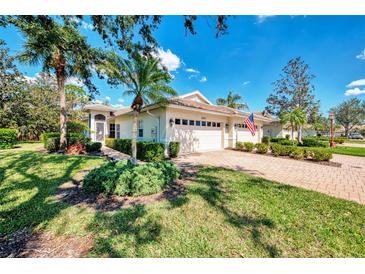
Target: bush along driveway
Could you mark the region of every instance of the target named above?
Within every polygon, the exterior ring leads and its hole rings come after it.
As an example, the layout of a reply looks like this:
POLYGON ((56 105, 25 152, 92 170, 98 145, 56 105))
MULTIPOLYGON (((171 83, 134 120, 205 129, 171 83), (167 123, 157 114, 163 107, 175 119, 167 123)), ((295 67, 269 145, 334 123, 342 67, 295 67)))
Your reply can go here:
MULTIPOLYGON (((186 191, 172 199, 160 199, 148 204, 135 203, 126 208, 99 208, 90 206, 87 202, 79 202, 66 199, 58 199, 59 189, 71 180, 84 169, 100 165, 104 160, 99 157, 51 155, 25 150, 16 151, 2 150, 0 154, 0 174, 2 183, 0 187, 0 256, 65 257, 269 257, 365 257, 365 230, 363 220, 365 209, 363 205, 339 199, 323 194, 273 182, 237 171, 216 167, 201 168, 185 185, 186 191), (14 253, 5 253, 4 246, 9 247, 14 253)), ((193 163, 187 163, 184 167, 189 167, 193 163)), ((255 173, 252 169, 245 173, 255 173)))

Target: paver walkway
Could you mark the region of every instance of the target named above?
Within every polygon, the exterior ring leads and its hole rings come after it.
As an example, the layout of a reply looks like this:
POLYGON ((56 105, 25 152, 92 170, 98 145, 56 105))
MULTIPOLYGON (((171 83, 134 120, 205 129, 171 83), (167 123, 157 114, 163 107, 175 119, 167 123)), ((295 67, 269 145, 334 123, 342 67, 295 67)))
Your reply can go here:
POLYGON ((342 167, 337 167, 319 164, 311 162, 300 161, 250 153, 228 150, 193 154, 179 157, 174 161, 179 165, 210 165, 235 169, 256 176, 263 177, 267 179, 290 185, 296 186, 325 193, 336 197, 354 201, 365 205, 365 157, 359 157, 334 154, 332 161, 342 163, 342 167))
POLYGON ((344 143, 342 144, 337 144, 337 146, 341 146, 352 147, 365 148, 365 142, 364 144, 350 143, 344 143))

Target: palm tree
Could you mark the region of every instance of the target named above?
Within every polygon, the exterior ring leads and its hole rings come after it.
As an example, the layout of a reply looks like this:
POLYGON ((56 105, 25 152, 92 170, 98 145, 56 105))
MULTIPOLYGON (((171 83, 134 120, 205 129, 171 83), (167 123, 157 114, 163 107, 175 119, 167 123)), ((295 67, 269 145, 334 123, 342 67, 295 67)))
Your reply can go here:
POLYGON ((114 85, 119 85, 124 84, 126 87, 123 96, 133 96, 134 98, 131 107, 133 111, 132 142, 132 161, 136 164, 137 152, 137 147, 136 143, 137 137, 137 127, 138 117, 144 105, 154 103, 165 104, 167 101, 167 96, 171 96, 176 95, 176 91, 166 84, 172 80, 171 75, 160 67, 159 60, 151 56, 144 56, 137 52, 131 54, 129 59, 123 59, 114 53, 109 54, 108 61, 98 67, 108 76, 108 82, 114 85))
POLYGON ((231 108, 243 110, 246 109, 248 109, 248 107, 247 103, 239 102, 242 100, 242 96, 238 95, 240 94, 234 94, 231 90, 228 94, 226 99, 224 98, 218 98, 216 101, 217 105, 223 105, 231 108))
POLYGON ((90 92, 95 92, 96 88, 91 82, 92 72, 92 68, 99 52, 90 47, 85 38, 79 33, 76 23, 65 19, 63 24, 57 22, 52 18, 48 16, 14 16, 9 19, 9 22, 19 29, 25 38, 22 52, 18 56, 20 61, 32 65, 41 65, 44 72, 53 73, 56 75, 60 107, 60 148, 63 149, 67 146, 66 136, 67 132, 67 117, 65 87, 65 83, 69 77, 77 77, 88 88, 90 92))
MULTIPOLYGON (((282 112, 280 115, 280 119, 282 123, 287 123, 289 122, 291 126, 291 131, 292 139, 294 142, 294 129, 300 127, 306 123, 307 119, 306 113, 300 108, 298 107, 293 110, 294 111, 288 112, 282 112)), ((300 143, 302 142, 301 137, 302 136, 298 135, 298 140, 300 143)))

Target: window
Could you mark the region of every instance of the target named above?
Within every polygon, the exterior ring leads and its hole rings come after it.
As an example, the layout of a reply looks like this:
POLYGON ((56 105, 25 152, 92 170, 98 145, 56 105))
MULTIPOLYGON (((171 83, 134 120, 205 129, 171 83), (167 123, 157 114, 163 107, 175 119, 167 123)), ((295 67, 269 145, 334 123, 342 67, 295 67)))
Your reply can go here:
POLYGON ((238 128, 242 128, 242 124, 238 124, 238 128))
POLYGON ((110 124, 109 131, 109 137, 111 138, 115 138, 115 124, 110 124))
POLYGON ((211 126, 211 122, 207 122, 207 126, 210 127, 211 126))
POLYGON ((245 124, 243 124, 243 128, 247 128, 247 125, 245 124))
POLYGON ((215 127, 216 127, 216 122, 212 122, 212 126, 215 127))
POLYGON ((206 126, 206 121, 202 121, 202 126, 206 126))
POLYGON ((218 121, 217 126, 218 127, 220 127, 220 123, 218 121))
POLYGON ((189 120, 189 125, 194 126, 194 120, 189 120))
POLYGON ((106 120, 106 117, 105 116, 101 114, 97 114, 96 116, 95 114, 95 118, 94 116, 95 120, 104 121, 106 120))
POLYGON ((139 120, 138 123, 138 137, 143 138, 143 120, 139 120))
POLYGON ((197 120, 196 122, 195 120, 195 125, 198 126, 202 125, 201 124, 201 121, 197 120))
POLYGON ((179 119, 175 119, 175 123, 176 125, 180 125, 181 124, 181 120, 179 119))
POLYGON ((116 127, 116 138, 119 139, 120 139, 120 124, 117 124, 116 127))
POLYGON ((184 119, 183 118, 182 123, 183 125, 187 125, 188 124, 188 120, 184 119))

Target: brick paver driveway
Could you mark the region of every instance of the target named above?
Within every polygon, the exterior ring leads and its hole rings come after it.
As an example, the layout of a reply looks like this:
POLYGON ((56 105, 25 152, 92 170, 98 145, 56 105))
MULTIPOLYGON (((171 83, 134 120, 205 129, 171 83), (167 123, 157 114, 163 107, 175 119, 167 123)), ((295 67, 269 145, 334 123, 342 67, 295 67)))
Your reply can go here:
POLYGON ((235 169, 256 176, 264 177, 264 178, 286 184, 305 188, 322 192, 337 197, 358 202, 359 203, 365 204, 365 157, 359 157, 334 154, 333 162, 341 163, 342 167, 336 167, 309 162, 280 158, 276 158, 271 156, 228 150, 218 151, 187 155, 176 158, 175 163, 182 165, 210 165, 235 169))

